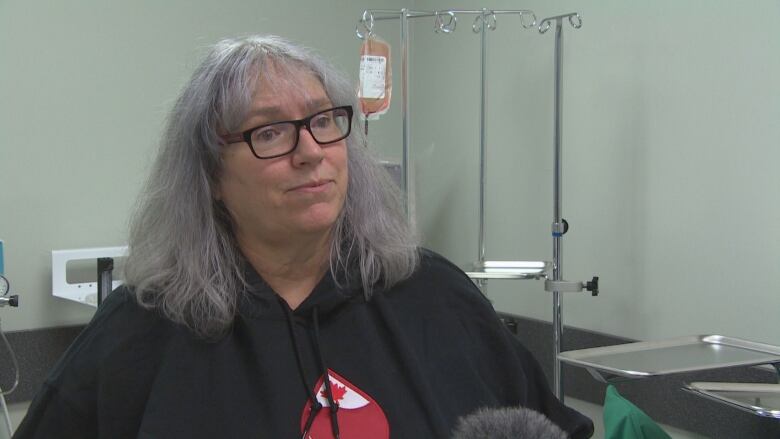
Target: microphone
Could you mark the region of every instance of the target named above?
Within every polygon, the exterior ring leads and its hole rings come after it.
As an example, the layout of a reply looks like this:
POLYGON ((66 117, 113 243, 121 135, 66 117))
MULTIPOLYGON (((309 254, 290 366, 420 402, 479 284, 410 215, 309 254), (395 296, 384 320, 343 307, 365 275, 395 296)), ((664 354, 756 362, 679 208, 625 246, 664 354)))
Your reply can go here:
POLYGON ((451 439, 567 439, 567 434, 543 415, 533 410, 521 407, 512 407, 510 408, 482 408, 471 414, 460 418, 451 439))

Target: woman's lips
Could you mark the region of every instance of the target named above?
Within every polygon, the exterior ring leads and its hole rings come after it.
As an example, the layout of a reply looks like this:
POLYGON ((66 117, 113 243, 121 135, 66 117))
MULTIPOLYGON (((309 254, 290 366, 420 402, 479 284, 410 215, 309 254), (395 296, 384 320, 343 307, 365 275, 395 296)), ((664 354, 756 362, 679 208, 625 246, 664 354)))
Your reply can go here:
POLYGON ((294 188, 290 190, 291 192, 304 193, 318 193, 323 192, 328 190, 333 182, 330 180, 324 180, 322 181, 312 182, 301 185, 294 188))

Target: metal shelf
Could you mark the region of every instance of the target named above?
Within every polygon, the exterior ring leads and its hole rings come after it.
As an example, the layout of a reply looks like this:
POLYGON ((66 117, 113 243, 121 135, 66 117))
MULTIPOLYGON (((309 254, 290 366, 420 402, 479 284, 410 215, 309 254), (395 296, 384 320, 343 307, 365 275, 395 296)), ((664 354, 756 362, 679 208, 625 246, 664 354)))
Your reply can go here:
POLYGON ((538 279, 547 278, 552 269, 552 263, 545 261, 485 261, 475 263, 473 271, 467 271, 466 274, 473 279, 538 279))
POLYGON ((653 341, 648 341, 563 352, 557 356, 563 362, 586 368, 596 380, 603 382, 609 382, 715 369, 730 367, 780 363, 780 347, 719 335, 700 335, 653 341))

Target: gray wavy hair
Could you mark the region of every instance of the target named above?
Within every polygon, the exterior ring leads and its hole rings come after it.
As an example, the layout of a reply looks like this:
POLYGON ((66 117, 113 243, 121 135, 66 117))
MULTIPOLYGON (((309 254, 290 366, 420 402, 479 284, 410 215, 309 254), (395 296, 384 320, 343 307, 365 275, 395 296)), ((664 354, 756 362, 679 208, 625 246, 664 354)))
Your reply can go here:
MULTIPOLYGON (((158 154, 130 225, 129 254, 125 264, 125 280, 142 306, 157 309, 170 319, 185 326, 203 338, 217 338, 228 330, 235 316, 240 295, 245 291, 245 264, 232 231, 231 220, 224 206, 213 197, 221 168, 219 131, 234 132, 248 112, 260 75, 279 77, 279 72, 310 72, 320 79, 330 100, 338 105, 357 104, 354 88, 344 75, 310 51, 273 35, 224 40, 216 44, 192 76, 171 111, 158 154)), ((414 272, 419 262, 417 241, 403 210, 400 193, 385 171, 365 148, 367 141, 360 129, 353 129, 347 140, 348 162, 348 188, 344 207, 334 227, 330 253, 330 270, 335 279, 344 279, 348 285, 362 286, 366 298, 407 278, 414 272)))

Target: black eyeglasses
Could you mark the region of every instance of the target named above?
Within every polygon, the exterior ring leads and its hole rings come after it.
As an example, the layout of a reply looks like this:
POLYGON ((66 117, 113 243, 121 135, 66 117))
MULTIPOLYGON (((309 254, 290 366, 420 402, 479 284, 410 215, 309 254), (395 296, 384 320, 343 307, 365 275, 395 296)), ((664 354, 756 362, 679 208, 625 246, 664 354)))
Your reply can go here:
POLYGON ((269 159, 279 157, 290 153, 297 148, 301 126, 305 127, 315 141, 321 145, 336 142, 348 137, 351 131, 351 121, 353 113, 353 106, 341 106, 318 112, 303 119, 277 122, 258 126, 239 133, 227 134, 221 138, 227 144, 243 141, 247 143, 255 156, 260 159, 269 159))

